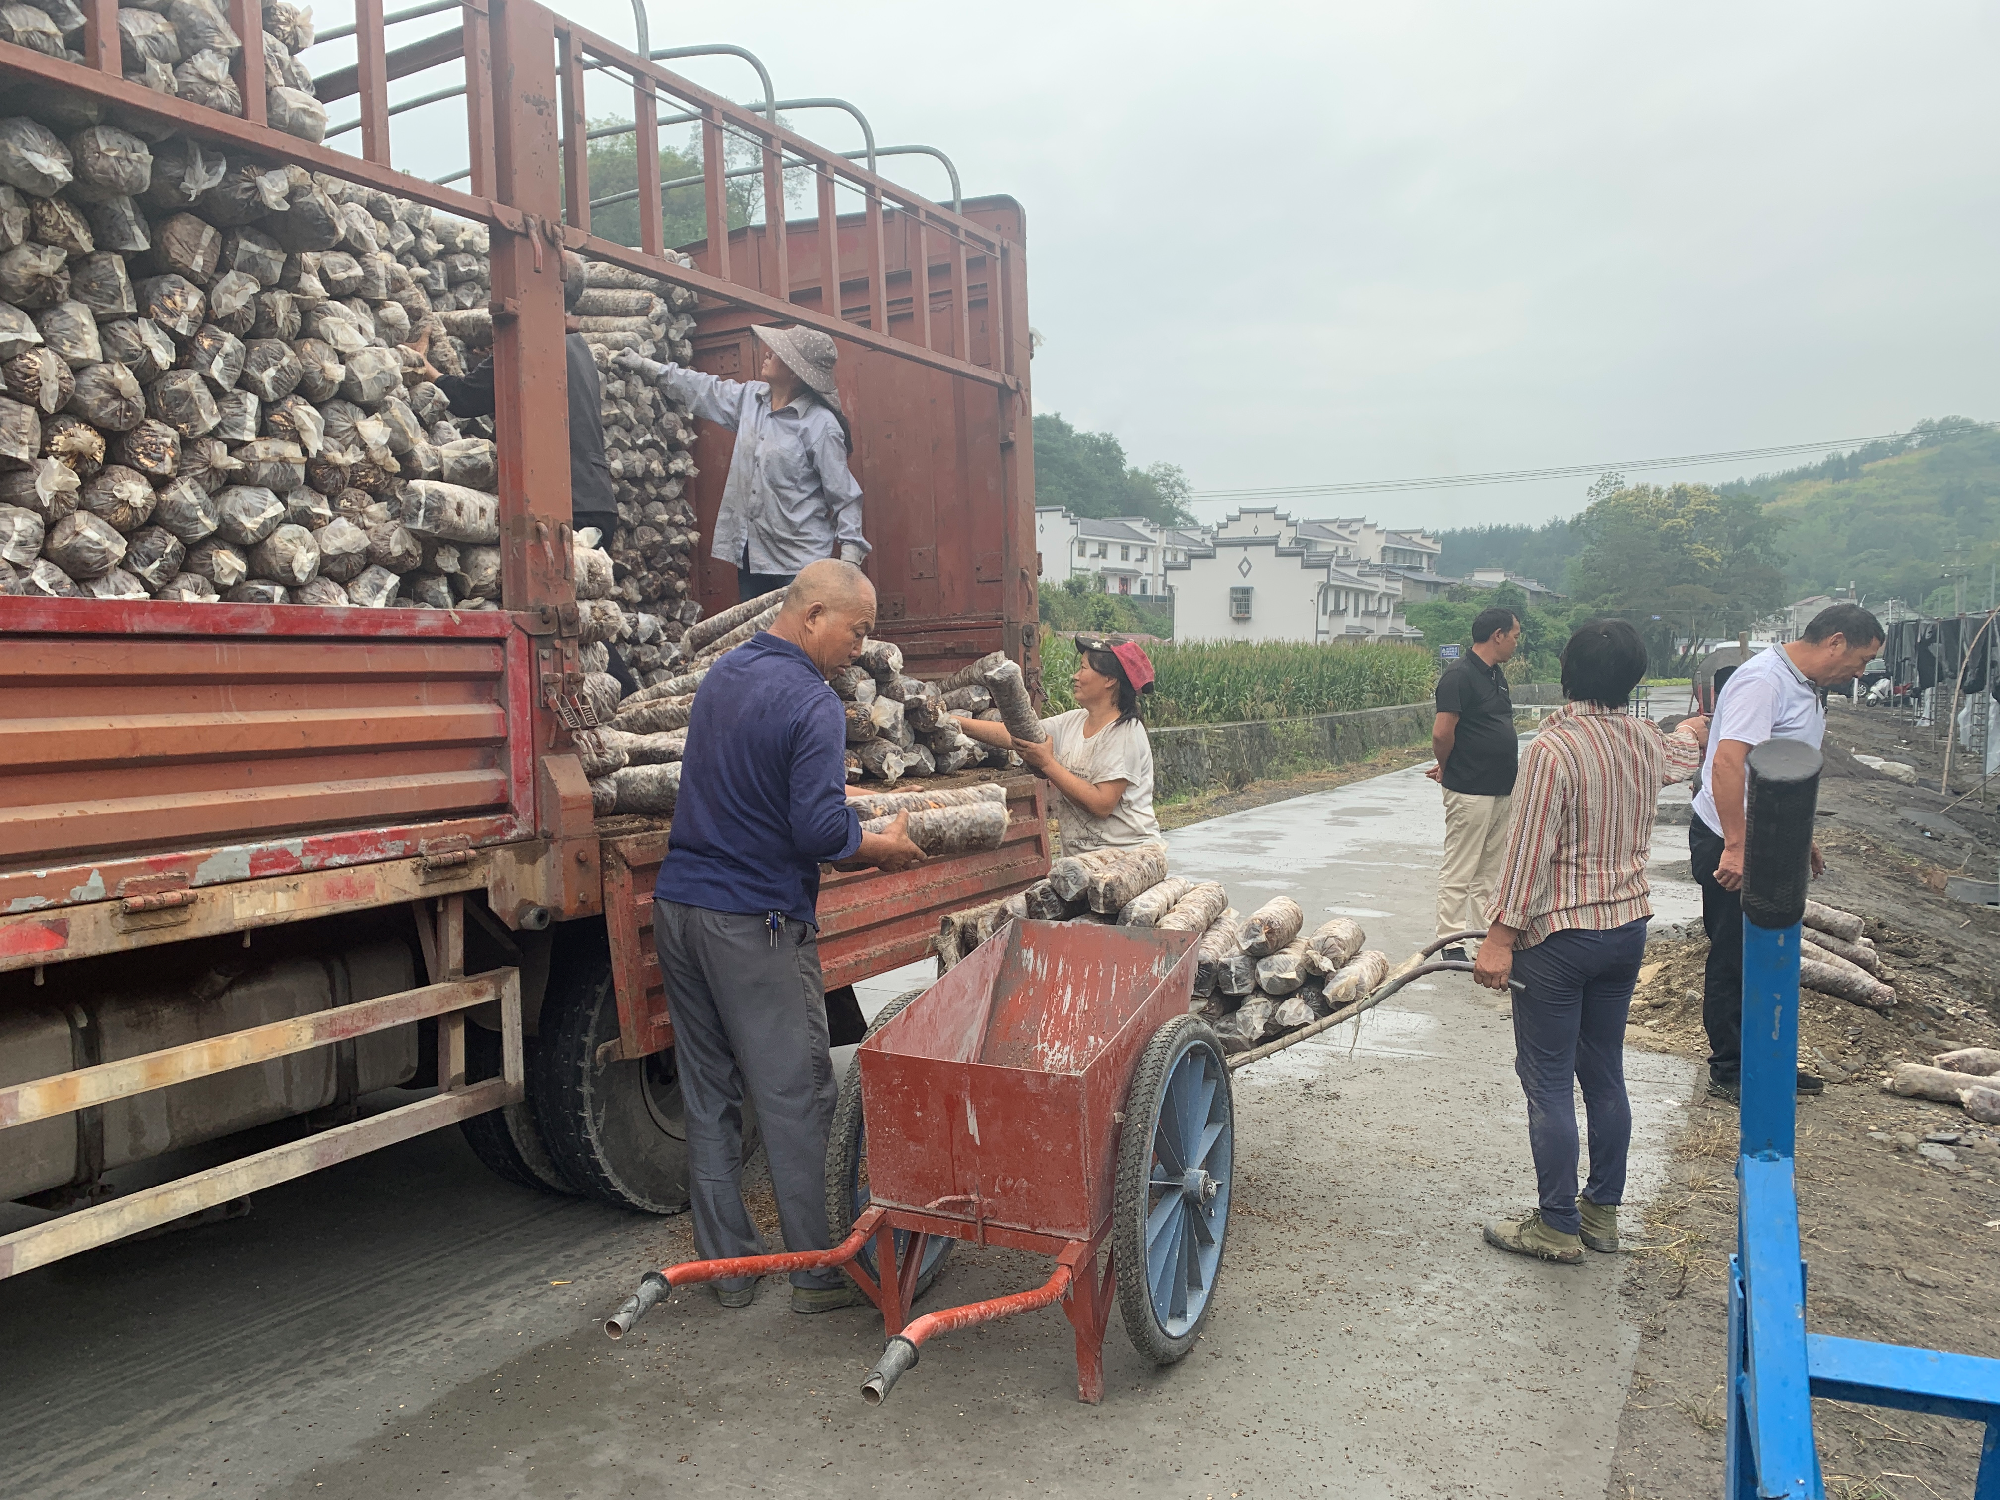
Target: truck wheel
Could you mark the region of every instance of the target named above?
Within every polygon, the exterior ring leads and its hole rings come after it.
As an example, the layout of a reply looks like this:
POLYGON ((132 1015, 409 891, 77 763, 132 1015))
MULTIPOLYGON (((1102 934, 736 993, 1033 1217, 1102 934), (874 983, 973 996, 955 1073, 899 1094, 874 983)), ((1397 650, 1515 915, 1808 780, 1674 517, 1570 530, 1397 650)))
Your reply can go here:
MULTIPOLYGON (((536 1118, 531 1083, 522 1100, 461 1122, 461 1131, 479 1161, 501 1178, 520 1185, 566 1195, 575 1193, 556 1168, 536 1118)), ((468 1072, 475 1079, 499 1076, 501 1069, 501 1040, 498 1033, 470 1023, 466 1031, 468 1072)), ((535 1038, 524 1039, 526 1071, 531 1078, 539 1045, 535 1038)))
MULTIPOLYGON (((689 1162, 680 1091, 673 1048, 633 1061, 598 1061, 599 1051, 620 1036, 609 953, 600 935, 559 948, 540 1022, 540 1043, 529 1066, 528 1091, 556 1170, 572 1190, 621 1207, 657 1214, 681 1213, 689 1204, 689 1162)), ((754 1138, 746 1121, 746 1156, 754 1138)))
MULTIPOLYGON (((870 1201, 866 1170, 866 1150, 859 1059, 852 1062, 842 1082, 830 1135, 827 1160, 827 1201, 832 1244, 843 1242, 870 1201)), ((926 1248, 915 1291, 917 1298, 925 1294, 941 1275, 955 1241, 948 1237, 933 1237, 926 1248)), ((925 990, 913 989, 891 1001, 868 1028, 864 1041, 874 1035, 925 990)), ((878 1275, 873 1244, 863 1248, 858 1259, 871 1277, 878 1275)), ((896 1231, 897 1256, 904 1254, 908 1234, 896 1231)))

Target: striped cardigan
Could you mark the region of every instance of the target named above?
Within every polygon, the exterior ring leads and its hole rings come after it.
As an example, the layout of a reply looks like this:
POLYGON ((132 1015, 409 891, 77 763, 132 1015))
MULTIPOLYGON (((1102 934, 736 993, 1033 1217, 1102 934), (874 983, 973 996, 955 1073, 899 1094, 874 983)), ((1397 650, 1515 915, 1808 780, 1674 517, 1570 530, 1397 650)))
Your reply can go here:
POLYGON ((1647 869, 1659 787, 1688 778, 1701 764, 1702 747, 1685 731, 1666 736, 1650 721, 1591 703, 1572 702, 1549 716, 1524 754, 1516 784, 1503 874, 1485 913, 1489 921, 1520 930, 1517 947, 1533 946, 1553 932, 1572 929, 1608 930, 1651 915, 1647 869))

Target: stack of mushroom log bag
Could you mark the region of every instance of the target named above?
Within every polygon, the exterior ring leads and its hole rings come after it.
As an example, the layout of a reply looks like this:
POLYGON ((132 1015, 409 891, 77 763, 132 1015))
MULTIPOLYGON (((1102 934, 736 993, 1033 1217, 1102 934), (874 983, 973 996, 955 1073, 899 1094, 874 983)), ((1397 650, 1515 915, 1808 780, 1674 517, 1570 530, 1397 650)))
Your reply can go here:
MULTIPOLYGON (((83 96, 27 82, 0 92, 0 593, 48 596, 492 610, 501 596, 496 451, 490 418, 454 419, 413 344, 443 373, 462 374, 491 350, 487 231, 372 189, 198 143, 83 96)), ((584 630, 587 665, 603 668, 614 640, 643 682, 663 680, 677 665, 674 641, 699 611, 686 596, 695 533, 682 489, 692 473, 689 421, 658 396, 606 380, 604 412, 621 522, 590 575, 584 630)), ((236 40, 208 0, 172 0, 162 8, 118 12, 126 69, 134 81, 239 114, 217 90, 236 40)), ((601 365, 622 346, 686 359, 686 310, 652 280, 593 265, 583 324, 601 365)), ((310 14, 281 3, 263 10, 271 122, 315 141, 325 124, 296 53, 312 43, 310 14)), ((50 0, 46 10, 0 5, 0 38, 56 55, 34 13, 71 40, 73 4, 50 0)))
MULTIPOLYGON (((585 679, 602 727, 577 734, 576 741, 598 814, 670 814, 675 804, 695 693, 715 662, 775 623, 784 597, 781 589, 686 625, 670 645, 675 671, 620 699, 617 682, 597 671, 585 679)), ((988 750, 965 737, 950 719, 950 707, 971 704, 963 690, 906 675, 901 650, 891 642, 868 639, 857 662, 831 679, 847 713, 847 780, 894 783, 906 774, 945 775, 984 764, 1020 764, 1011 752, 988 750)), ((909 792, 906 803, 856 801, 868 832, 886 828, 897 811, 912 811, 910 837, 931 856, 999 848, 1007 822, 1004 788, 996 783, 939 792, 909 792)), ((615 566, 608 555, 579 545, 575 553, 578 590, 585 613, 604 607, 599 595, 615 566)), ((1010 672, 997 675, 1019 681, 1019 665, 1000 657, 1010 672)), ((984 672, 998 672, 994 657, 974 665, 984 672)))
POLYGON ((1096 922, 1197 934, 1193 1008, 1213 1020, 1226 1051, 1244 1051, 1329 1015, 1368 996, 1386 980, 1391 966, 1384 952, 1364 949, 1366 931, 1350 918, 1334 918, 1307 934, 1301 908, 1289 896, 1273 898, 1246 917, 1230 906, 1222 884, 1167 875, 1164 843, 1100 849, 1056 860, 1048 877, 1018 895, 942 918, 937 945, 940 967, 946 971, 1011 918, 1059 922, 1096 922))

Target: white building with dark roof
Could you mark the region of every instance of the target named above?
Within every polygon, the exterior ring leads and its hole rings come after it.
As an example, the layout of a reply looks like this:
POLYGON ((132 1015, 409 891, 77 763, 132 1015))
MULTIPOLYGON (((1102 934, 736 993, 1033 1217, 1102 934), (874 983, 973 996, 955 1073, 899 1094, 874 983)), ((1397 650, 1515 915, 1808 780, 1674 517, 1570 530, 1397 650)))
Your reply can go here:
POLYGON ((1399 570, 1381 564, 1382 538, 1400 536, 1355 520, 1296 520, 1272 507, 1236 512, 1214 530, 1204 547, 1191 549, 1186 565, 1168 567, 1168 577, 1175 599, 1176 640, 1333 641, 1419 640, 1422 636, 1401 617, 1405 581, 1399 570))
POLYGON ((1530 604, 1539 605, 1560 600, 1563 596, 1532 578, 1497 568, 1478 568, 1460 581, 1474 588, 1492 590, 1506 584, 1512 584, 1526 594, 1530 604))
POLYGON ((1061 587, 1072 574, 1089 574, 1103 592, 1160 599, 1167 594, 1166 568, 1185 563, 1190 550, 1203 542, 1199 534, 1161 525, 1141 516, 1097 519, 1074 516, 1061 507, 1038 507, 1036 513, 1037 546, 1040 557, 1039 583, 1043 587, 1061 587))

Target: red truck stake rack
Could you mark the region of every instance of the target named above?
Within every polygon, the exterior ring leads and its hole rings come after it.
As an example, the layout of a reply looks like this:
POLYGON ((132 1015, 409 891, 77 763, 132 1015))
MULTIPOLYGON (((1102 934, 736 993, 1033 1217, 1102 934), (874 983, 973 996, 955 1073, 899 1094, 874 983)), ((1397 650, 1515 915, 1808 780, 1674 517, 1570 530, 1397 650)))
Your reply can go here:
MULTIPOLYGON (((751 324, 779 320, 821 328, 843 340, 841 379, 854 428, 884 634, 902 644, 913 671, 941 673, 997 648, 1035 668, 1036 611, 1023 214, 1010 199, 976 201, 954 214, 525 0, 464 4, 456 28, 389 50, 379 0, 357 6, 359 62, 318 81, 321 100, 358 96, 363 124, 360 158, 284 135, 264 125, 262 75, 241 80, 245 118, 225 116, 123 80, 113 4, 87 0, 86 65, 0 47, 0 76, 80 92, 175 127, 227 153, 300 164, 486 225, 490 230, 504 610, 484 613, 0 598, 0 893, 0 981, 74 961, 361 912, 417 912, 441 984, 462 973, 465 896, 479 900, 518 937, 605 917, 619 999, 619 1059, 638 1059, 669 1044, 643 897, 664 844, 664 825, 597 827, 586 782, 553 706, 581 684, 570 559, 567 426, 558 249, 565 247, 697 290, 696 364, 720 374, 745 373, 751 324), (640 173, 641 247, 625 247, 591 234, 581 84, 592 69, 631 86, 641 161, 655 152, 662 103, 701 113, 709 223, 724 223, 723 134, 758 141, 769 223, 709 236, 689 269, 663 255, 659 190, 640 173), (456 59, 464 69, 470 192, 407 176, 390 166, 388 83, 456 59), (815 175, 816 218, 785 224, 781 162, 805 161, 815 175), (864 195, 861 214, 835 213, 835 184, 864 195)), ((885 971, 926 954, 940 913, 1016 891, 1047 872, 1048 840, 1036 784, 1016 778, 1005 847, 898 875, 843 875, 828 880, 823 955, 830 985, 885 971)), ((232 1178, 237 1193, 522 1096, 519 1057, 510 1050, 502 1077, 467 1087, 462 1053, 440 1059, 449 1107, 322 1148, 232 1178)), ((178 1217, 193 1198, 169 1194, 92 1230, 70 1215, 62 1255, 178 1217)), ((515 998, 483 1013, 506 1034, 535 1036, 540 987, 509 968, 480 975, 515 998)), ((728 439, 703 432, 693 496, 702 535, 712 534, 728 439)), ((734 601, 734 571, 702 558, 692 585, 710 611, 734 601)), ((252 0, 229 0, 233 26, 246 38, 262 29, 252 0)), ((27 1263, 16 1235, 0 1241, 0 1276, 27 1263)), ((139 1092, 154 1072, 125 1069, 116 1087, 139 1092)))

